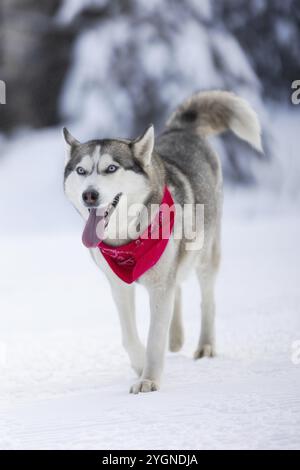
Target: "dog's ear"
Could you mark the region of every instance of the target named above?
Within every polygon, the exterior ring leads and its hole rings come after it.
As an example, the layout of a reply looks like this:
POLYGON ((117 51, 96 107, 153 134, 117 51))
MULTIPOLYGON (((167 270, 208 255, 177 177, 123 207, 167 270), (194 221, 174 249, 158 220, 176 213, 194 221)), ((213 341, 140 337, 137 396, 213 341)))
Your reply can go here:
POLYGON ((63 129, 63 134, 65 141, 67 145, 67 157, 68 159, 71 155, 71 152, 72 148, 77 146, 80 145, 80 142, 74 137, 72 135, 65 126, 63 129))
POLYGON ((143 166, 147 166, 151 163, 151 158, 154 146, 154 127, 151 123, 147 128, 141 136, 134 140, 132 144, 133 146, 133 151, 135 158, 141 162, 143 166))

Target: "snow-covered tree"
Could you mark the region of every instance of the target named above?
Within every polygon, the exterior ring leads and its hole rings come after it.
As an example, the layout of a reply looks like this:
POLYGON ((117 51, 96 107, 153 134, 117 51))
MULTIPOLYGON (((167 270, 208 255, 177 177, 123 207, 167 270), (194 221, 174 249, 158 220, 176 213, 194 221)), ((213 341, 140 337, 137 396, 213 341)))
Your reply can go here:
MULTIPOLYGON (((4 38, 0 60, 10 94, 14 99, 7 105, 5 119, 0 117, 0 126, 10 129, 18 125, 37 126, 47 126, 57 123, 59 119, 72 122, 83 138, 99 136, 136 136, 149 122, 153 122, 159 132, 167 116, 180 101, 197 90, 218 88, 232 90, 249 100, 264 121, 260 82, 255 74, 247 56, 232 33, 227 30, 226 22, 221 23, 212 9, 213 2, 209 0, 167 0, 163 2, 142 0, 51 0, 47 4, 34 0, 5 0, 2 21, 4 38)), ((224 162, 225 177, 230 180, 251 181, 253 174, 254 151, 231 136, 227 136, 218 143, 224 162)))
MULTIPOLYGON (((74 59, 65 82, 61 98, 61 112, 64 119, 76 120, 83 132, 92 135, 128 135, 135 136, 150 122, 154 122, 158 131, 174 107, 190 94, 200 89, 222 88, 235 91, 249 100, 263 118, 260 84, 245 54, 232 34, 215 22, 210 0, 195 1, 167 0, 162 8, 161 1, 131 0, 110 3, 104 0, 85 2, 74 3, 66 0, 57 17, 58 22, 67 25, 78 23, 83 25, 74 44, 74 59)), ((243 144, 228 136, 223 141, 221 152, 224 158, 225 176, 231 179, 246 181, 251 180, 250 164, 254 153, 243 144)))
POLYGON ((300 78, 300 56, 299 52, 300 36, 300 0, 257 0, 253 1, 239 0, 230 1, 226 0, 219 0, 212 3, 215 17, 221 24, 225 24, 227 28, 240 42, 263 85, 264 95, 276 100, 283 99, 288 103, 291 92, 291 83, 295 80, 300 78))

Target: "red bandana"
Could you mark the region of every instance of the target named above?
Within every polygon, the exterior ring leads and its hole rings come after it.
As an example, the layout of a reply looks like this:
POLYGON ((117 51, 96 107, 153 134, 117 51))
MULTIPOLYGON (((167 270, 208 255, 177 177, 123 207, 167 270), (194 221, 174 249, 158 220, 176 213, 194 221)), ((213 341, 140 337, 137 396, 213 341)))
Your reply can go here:
POLYGON ((173 229, 175 214, 175 208, 172 196, 167 187, 165 187, 163 198, 158 212, 152 222, 140 237, 124 245, 114 247, 109 245, 102 241, 98 245, 99 249, 109 265, 116 275, 125 282, 130 284, 136 280, 158 262, 166 247, 173 229))

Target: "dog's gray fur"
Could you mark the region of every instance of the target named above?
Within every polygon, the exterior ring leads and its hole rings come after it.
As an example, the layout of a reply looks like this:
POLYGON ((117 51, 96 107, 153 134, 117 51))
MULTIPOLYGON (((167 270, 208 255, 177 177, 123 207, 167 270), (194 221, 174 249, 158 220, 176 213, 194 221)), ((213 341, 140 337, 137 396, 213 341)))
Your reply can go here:
MULTIPOLYGON (((219 160, 206 139, 208 135, 220 133, 229 129, 261 151, 260 127, 255 113, 245 101, 231 93, 220 91, 197 93, 182 104, 169 119, 165 129, 154 144, 153 126, 149 127, 142 136, 133 141, 126 139, 96 140, 81 144, 68 131, 64 131, 68 151, 65 172, 65 191, 70 200, 85 219, 88 213, 81 200, 82 191, 91 185, 99 191, 103 202, 109 202, 109 198, 120 191, 127 195, 129 203, 144 203, 149 211, 152 203, 160 204, 165 183, 170 190, 176 204, 204 204, 204 243, 197 251, 186 251, 186 238, 178 240, 172 236, 162 256, 156 265, 137 280, 147 288, 150 298, 151 320, 146 350, 140 341, 135 322, 134 299, 134 286, 123 283, 110 269, 97 248, 91 250, 92 257, 107 275, 119 313, 124 345, 129 355, 131 363, 140 378, 131 388, 132 393, 146 392, 158 389, 162 372, 167 338, 170 329, 169 346, 171 351, 178 351, 183 343, 180 283, 191 270, 196 270, 202 294, 201 308, 202 312, 201 331, 194 357, 213 356, 215 352, 215 341, 214 320, 215 316, 214 285, 220 261, 220 237, 222 202, 222 174, 219 160), (121 166, 116 176, 105 176, 104 162, 108 160, 121 166), (79 180, 74 171, 83 160, 88 162, 88 178, 79 180)), ((127 242, 120 236, 108 235, 108 242, 115 246, 127 242)), ((174 230, 181 223, 180 216, 176 214, 174 230)), ((141 233, 146 227, 146 219, 140 225, 141 233)), ((203 234, 196 233, 194 241, 203 234)))

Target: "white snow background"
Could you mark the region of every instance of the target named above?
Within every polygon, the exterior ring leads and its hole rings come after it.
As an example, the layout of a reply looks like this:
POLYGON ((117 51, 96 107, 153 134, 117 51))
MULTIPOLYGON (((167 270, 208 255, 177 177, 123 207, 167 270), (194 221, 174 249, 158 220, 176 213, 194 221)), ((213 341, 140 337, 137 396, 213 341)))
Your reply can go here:
MULTIPOLYGON (((217 286, 217 358, 194 361, 192 355, 200 329, 200 296, 194 276, 184 283, 184 318, 186 338, 183 350, 176 354, 168 353, 161 391, 135 396, 128 393, 130 385, 135 379, 122 348, 117 314, 105 277, 94 265, 81 243, 82 221, 63 196, 62 177, 64 152, 60 129, 20 133, 12 140, 2 142, 0 202, 1 225, 0 248, 1 271, 0 286, 0 449, 233 449, 300 449, 300 353, 296 353, 300 338, 300 246, 299 200, 298 196, 299 168, 297 142, 299 127, 298 110, 291 114, 275 107, 271 112, 283 184, 272 191, 259 187, 247 190, 226 190, 223 232, 223 259, 217 286)), ((149 315, 146 292, 137 287, 137 316, 142 338, 146 337, 149 315)))

